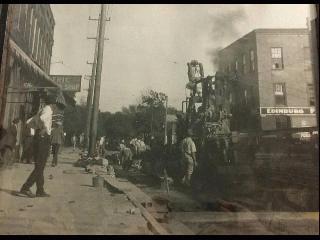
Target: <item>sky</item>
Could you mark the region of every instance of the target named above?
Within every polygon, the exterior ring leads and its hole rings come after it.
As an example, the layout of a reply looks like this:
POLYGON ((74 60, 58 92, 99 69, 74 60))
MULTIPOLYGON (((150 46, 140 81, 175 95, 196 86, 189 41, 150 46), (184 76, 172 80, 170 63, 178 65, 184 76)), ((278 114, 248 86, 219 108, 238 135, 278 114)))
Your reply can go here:
MULTIPOLYGON (((306 19, 309 14, 309 6, 305 4, 273 4, 167 4, 130 5, 122 4, 110 4, 107 9, 107 14, 111 20, 106 23, 106 38, 103 56, 100 102, 100 110, 112 112, 121 111, 122 107, 126 107, 131 104, 137 104, 142 93, 150 89, 163 92, 168 95, 169 105, 181 109, 181 103, 186 97, 185 86, 188 81, 187 72, 187 63, 194 59, 203 63, 205 75, 213 75, 216 69, 212 61, 212 53, 217 49, 225 47, 234 41, 251 31, 258 28, 306 28, 306 19)), ((53 54, 51 61, 51 74, 60 74, 83 75, 82 82, 82 91, 76 95, 78 102, 86 102, 86 97, 88 85, 85 75, 91 75, 92 65, 86 63, 93 61, 95 40, 90 40, 86 37, 96 37, 97 21, 89 21, 88 17, 97 18, 100 11, 100 5, 86 4, 51 4, 55 22, 53 54)))

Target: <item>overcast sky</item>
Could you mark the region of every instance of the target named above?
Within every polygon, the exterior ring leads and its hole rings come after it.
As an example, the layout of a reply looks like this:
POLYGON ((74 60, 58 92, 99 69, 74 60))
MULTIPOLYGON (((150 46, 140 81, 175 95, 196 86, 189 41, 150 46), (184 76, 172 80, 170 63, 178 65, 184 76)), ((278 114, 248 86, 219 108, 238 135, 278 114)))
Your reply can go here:
MULTIPOLYGON (((109 40, 105 41, 100 104, 100 110, 113 112, 120 111, 122 107, 131 104, 136 104, 142 91, 149 89, 165 92, 169 98, 169 105, 181 109, 181 101, 185 99, 185 85, 188 81, 187 74, 187 64, 190 60, 195 59, 203 63, 205 75, 213 75, 215 68, 211 61, 211 52, 218 47, 224 47, 249 32, 257 28, 305 28, 309 10, 308 5, 261 5, 233 5, 229 4, 209 5, 167 5, 163 4, 137 5, 113 4, 109 7, 108 16, 112 18, 106 27, 106 36, 109 40)), ((52 62, 63 60, 63 64, 55 63, 51 64, 51 74, 91 75, 91 65, 86 64, 86 61, 93 62, 94 40, 87 40, 87 37, 95 37, 97 22, 88 20, 89 16, 97 18, 100 11, 100 5, 51 4, 52 9, 56 23, 55 29, 52 62)), ((82 92, 77 95, 78 102, 81 98, 86 101, 86 90, 88 86, 88 80, 82 79, 82 92)))

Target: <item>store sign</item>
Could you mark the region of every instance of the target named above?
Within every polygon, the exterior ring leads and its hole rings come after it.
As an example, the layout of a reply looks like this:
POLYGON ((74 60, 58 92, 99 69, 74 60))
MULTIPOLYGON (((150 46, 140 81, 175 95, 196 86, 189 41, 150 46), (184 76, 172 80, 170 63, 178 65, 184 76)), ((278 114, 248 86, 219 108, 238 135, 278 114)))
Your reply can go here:
POLYGON ((81 80, 82 76, 80 75, 50 75, 51 79, 58 85, 61 87, 62 91, 75 92, 80 92, 81 90, 81 80))
POLYGON ((28 89, 33 87, 33 84, 29 82, 25 82, 24 84, 23 82, 23 87, 25 88, 29 88, 28 89))
POLYGON ((260 107, 260 115, 264 116, 269 115, 315 115, 315 108, 313 107, 260 107))

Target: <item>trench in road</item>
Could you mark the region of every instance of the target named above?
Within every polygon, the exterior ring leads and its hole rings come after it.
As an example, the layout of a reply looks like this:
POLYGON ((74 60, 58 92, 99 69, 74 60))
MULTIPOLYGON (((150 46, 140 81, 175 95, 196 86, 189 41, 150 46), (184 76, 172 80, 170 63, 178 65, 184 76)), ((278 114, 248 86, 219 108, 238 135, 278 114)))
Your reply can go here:
MULTIPOLYGON (((312 213, 307 213, 295 214, 290 208, 290 212, 286 215, 270 212, 258 214, 251 212, 249 209, 238 203, 231 203, 226 201, 220 200, 208 202, 197 199, 192 196, 192 192, 182 188, 176 187, 170 190, 168 195, 164 189, 161 189, 159 179, 145 174, 135 169, 131 169, 129 172, 125 172, 118 166, 114 166, 116 171, 117 177, 127 179, 138 187, 145 193, 152 198, 154 207, 151 213, 163 227, 169 230, 173 228, 177 230, 177 234, 187 227, 190 234, 298 234, 304 233, 309 234, 319 233, 319 218, 312 213)), ((254 207, 254 201, 246 201, 254 207)))

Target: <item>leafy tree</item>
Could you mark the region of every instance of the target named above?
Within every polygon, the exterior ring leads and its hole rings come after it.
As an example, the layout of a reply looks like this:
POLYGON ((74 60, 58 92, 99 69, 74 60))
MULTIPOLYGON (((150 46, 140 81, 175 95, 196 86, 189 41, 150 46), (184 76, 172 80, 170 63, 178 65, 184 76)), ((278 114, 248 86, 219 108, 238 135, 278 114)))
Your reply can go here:
POLYGON ((78 136, 83 132, 85 131, 86 127, 86 122, 82 119, 86 119, 87 114, 86 107, 83 105, 76 105, 75 107, 67 105, 66 109, 64 111, 64 130, 66 133, 66 143, 69 144, 71 143, 71 138, 74 133, 78 136))

